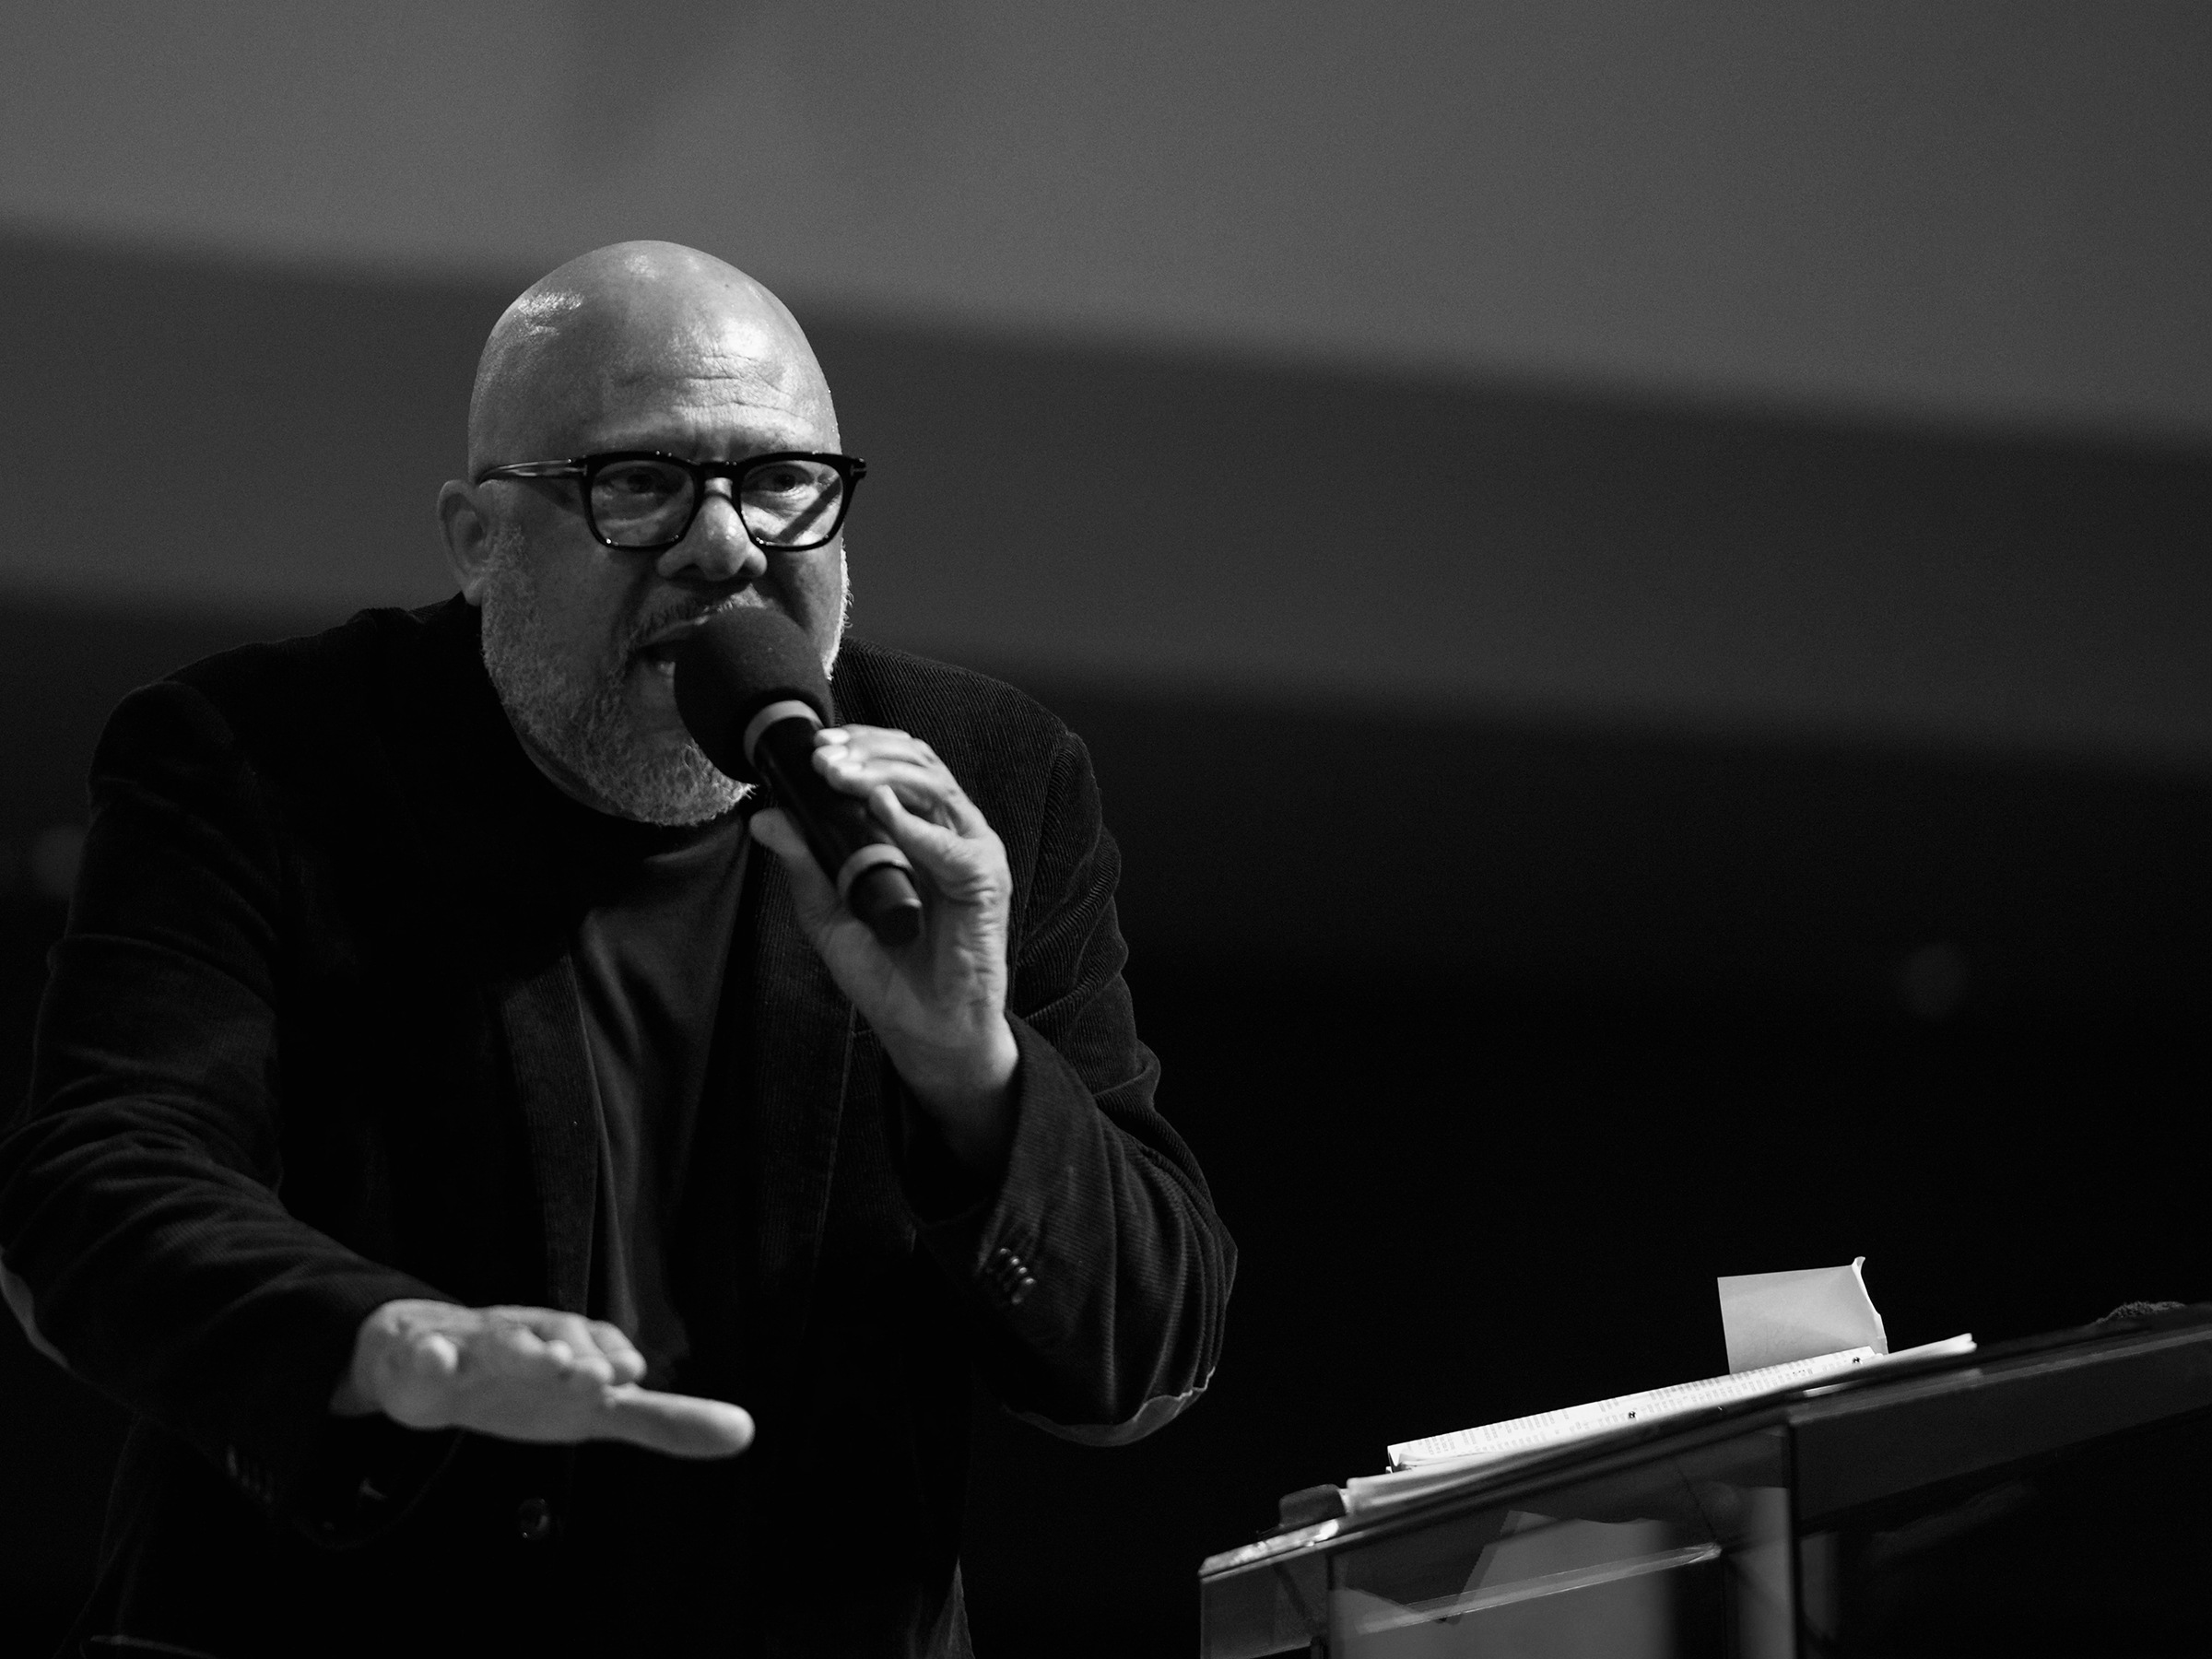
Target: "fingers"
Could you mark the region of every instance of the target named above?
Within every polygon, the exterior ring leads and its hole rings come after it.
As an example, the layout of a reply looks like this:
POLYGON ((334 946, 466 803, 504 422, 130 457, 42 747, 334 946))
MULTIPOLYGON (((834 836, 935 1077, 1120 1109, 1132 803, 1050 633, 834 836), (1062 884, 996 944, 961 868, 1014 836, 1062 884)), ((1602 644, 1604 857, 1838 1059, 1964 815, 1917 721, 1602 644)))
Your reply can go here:
POLYGON ((593 1330, 601 1352, 606 1357, 615 1371, 617 1382, 626 1384, 641 1381, 647 1369, 644 1358, 618 1327, 600 1322, 593 1322, 593 1330))
POLYGON ((993 886, 994 871, 1004 863, 1003 850, 984 816, 928 744, 903 732, 853 725, 818 733, 815 760, 818 771, 841 791, 862 796, 895 843, 926 871, 946 896, 963 901, 983 896, 993 886))
MULTIPOLYGON (((909 857, 919 879, 933 936, 953 912, 988 922, 1001 916, 1012 886, 1004 843, 930 746, 904 732, 865 726, 827 728, 817 734, 816 770, 841 791, 863 798, 890 841, 909 857)), ((883 951, 845 907, 828 876, 818 867, 796 825, 778 808, 756 812, 750 827, 753 838, 777 854, 792 884, 794 905, 802 928, 826 959, 881 976, 883 951)))
POLYGON ((985 903, 999 885, 1005 860, 994 837, 984 825, 980 834, 964 834, 912 813, 892 787, 882 784, 866 797, 873 816, 881 823, 892 841, 926 875, 939 895, 963 904, 985 903))
POLYGON ((447 1303, 409 1301, 386 1304, 365 1321, 360 1343, 369 1354, 365 1406, 417 1429, 460 1427, 524 1441, 573 1441, 590 1438, 624 1438, 685 1457, 726 1455, 744 1448, 753 1435, 749 1418, 734 1406, 650 1393, 638 1387, 647 1363, 623 1332, 609 1324, 552 1310, 513 1307, 468 1309, 447 1303))
POLYGON ((817 734, 816 770, 844 793, 865 796, 888 784, 909 811, 949 830, 973 836, 988 827, 950 771, 928 745, 906 733, 870 727, 828 728, 817 734))
POLYGON ((525 1308, 488 1309, 492 1356, 512 1371, 548 1371, 555 1378, 605 1387, 637 1382, 643 1375, 645 1363, 627 1336, 612 1324, 551 1310, 525 1308))
POLYGON ((429 1332, 417 1337, 406 1351, 406 1362, 417 1379, 433 1382, 451 1378, 457 1373, 460 1364, 460 1349, 453 1339, 441 1332, 429 1332))

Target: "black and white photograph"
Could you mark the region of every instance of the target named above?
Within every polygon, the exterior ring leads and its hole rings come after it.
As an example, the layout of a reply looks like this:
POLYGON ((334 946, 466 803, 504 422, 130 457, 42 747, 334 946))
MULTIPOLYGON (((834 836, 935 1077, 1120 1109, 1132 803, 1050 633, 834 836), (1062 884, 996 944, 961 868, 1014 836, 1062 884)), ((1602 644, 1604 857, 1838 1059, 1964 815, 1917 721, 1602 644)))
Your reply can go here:
POLYGON ((1839 1659, 2212 1653, 2212 10, 2196 1, 1016 4, 1011 0, 0 0, 0 457, 26 498, 0 529, 0 1650, 24 1658, 1839 1659))

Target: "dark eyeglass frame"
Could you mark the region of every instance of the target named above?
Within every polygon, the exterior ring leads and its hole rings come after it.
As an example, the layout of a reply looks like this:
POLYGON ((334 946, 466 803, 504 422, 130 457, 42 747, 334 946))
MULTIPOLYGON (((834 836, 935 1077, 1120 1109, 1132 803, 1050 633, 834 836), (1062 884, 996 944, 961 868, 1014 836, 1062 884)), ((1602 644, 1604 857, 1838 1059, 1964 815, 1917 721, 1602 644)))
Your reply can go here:
POLYGON ((580 480, 579 500, 587 526, 601 545, 620 552, 659 553, 682 543, 708 499, 707 480, 717 477, 729 478, 737 518, 751 543, 765 553, 812 551, 829 544, 840 534, 858 483, 866 476, 866 464, 862 458, 840 453, 789 451, 767 453, 731 462, 700 462, 658 451, 624 450, 567 459, 518 463, 487 468, 475 476, 475 484, 501 479, 529 480, 571 477, 580 480), (693 493, 690 510, 676 535, 652 543, 618 543, 600 531, 592 504, 592 494, 598 474, 612 464, 650 460, 672 465, 691 476, 693 493), (740 500, 744 478, 757 468, 794 460, 819 463, 834 470, 841 481, 840 500, 828 529, 817 538, 801 543, 761 544, 745 517, 740 500))

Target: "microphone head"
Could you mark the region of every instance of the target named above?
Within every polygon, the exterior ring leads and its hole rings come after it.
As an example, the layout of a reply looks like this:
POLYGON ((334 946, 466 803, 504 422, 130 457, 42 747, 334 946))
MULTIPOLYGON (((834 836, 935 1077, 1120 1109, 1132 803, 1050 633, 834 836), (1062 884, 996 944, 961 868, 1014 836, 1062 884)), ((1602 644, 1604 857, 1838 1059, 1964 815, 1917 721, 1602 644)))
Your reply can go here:
POLYGON ((757 605, 720 610, 686 638, 674 655, 675 696, 679 714, 691 736, 717 770, 740 782, 757 783, 761 780, 744 752, 744 735, 753 717, 771 703, 790 700, 807 703, 825 724, 835 720, 830 688, 814 644, 796 624, 780 612, 757 605))

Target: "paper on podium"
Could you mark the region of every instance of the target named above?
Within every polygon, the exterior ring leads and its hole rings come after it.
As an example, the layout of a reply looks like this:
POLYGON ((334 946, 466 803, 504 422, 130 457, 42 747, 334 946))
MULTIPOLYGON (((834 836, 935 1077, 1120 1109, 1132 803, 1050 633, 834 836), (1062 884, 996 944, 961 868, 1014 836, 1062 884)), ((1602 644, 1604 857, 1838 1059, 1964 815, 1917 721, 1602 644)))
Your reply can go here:
POLYGON ((1504 1462, 1618 1431, 1745 1404, 1802 1389, 1816 1391, 1895 1364, 1967 1355, 1976 1350, 1970 1334, 1891 1354, 1882 1322, 1865 1289, 1862 1256, 1846 1266, 1718 1278, 1729 1375, 1655 1389, 1393 1445, 1390 1473, 1350 1479, 1343 1489, 1347 1512, 1355 1514, 1444 1488, 1504 1462))
POLYGON ((1730 1374, 1757 1371, 1850 1349, 1869 1348, 1878 1356, 1889 1352, 1883 1324, 1864 1286, 1862 1255, 1846 1266, 1719 1277, 1717 1284, 1730 1374))
POLYGON ((1500 1458, 1618 1429, 1757 1398, 1761 1394, 1828 1381, 1879 1357, 1865 1347, 1768 1368, 1754 1374, 1702 1380, 1650 1390, 1391 1446, 1388 1453, 1394 1467, 1500 1458))

